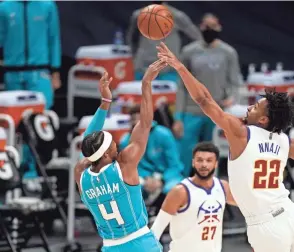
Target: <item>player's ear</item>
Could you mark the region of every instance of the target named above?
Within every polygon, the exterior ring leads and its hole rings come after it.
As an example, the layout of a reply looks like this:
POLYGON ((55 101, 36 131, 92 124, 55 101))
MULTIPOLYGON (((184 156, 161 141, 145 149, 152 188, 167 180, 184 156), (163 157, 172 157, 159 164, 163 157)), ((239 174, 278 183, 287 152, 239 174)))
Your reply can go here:
POLYGON ((261 116, 259 119, 259 123, 262 125, 267 125, 269 122, 269 117, 267 116, 261 116))
POLYGON ((215 166, 214 168, 217 169, 218 167, 218 161, 216 161, 215 166))

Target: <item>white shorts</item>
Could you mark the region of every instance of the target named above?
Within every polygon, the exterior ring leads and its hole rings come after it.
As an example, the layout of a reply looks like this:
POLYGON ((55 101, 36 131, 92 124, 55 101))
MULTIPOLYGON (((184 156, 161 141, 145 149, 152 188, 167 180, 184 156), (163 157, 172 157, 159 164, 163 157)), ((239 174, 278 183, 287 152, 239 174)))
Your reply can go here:
POLYGON ((251 246, 254 250, 254 252, 294 252, 294 203, 290 201, 278 206, 275 210, 268 214, 251 218, 245 218, 248 226, 247 230, 248 240, 251 246))

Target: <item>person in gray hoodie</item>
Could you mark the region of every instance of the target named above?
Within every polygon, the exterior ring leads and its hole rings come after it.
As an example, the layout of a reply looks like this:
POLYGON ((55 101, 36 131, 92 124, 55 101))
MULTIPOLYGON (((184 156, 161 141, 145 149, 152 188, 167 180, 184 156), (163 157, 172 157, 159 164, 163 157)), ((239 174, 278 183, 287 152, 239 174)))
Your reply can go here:
MULTIPOLYGON (((241 82, 241 76, 237 52, 232 46, 219 39, 222 28, 218 18, 214 14, 208 13, 203 16, 200 28, 204 41, 196 41, 184 47, 181 54, 181 59, 183 63, 199 81, 205 84, 214 99, 224 108, 231 106, 233 103, 233 91, 241 82)), ((193 146, 198 142, 203 141, 211 141, 214 124, 209 117, 205 116, 200 107, 192 100, 182 82, 177 93, 176 106, 175 121, 172 128, 175 136, 178 138, 178 143, 182 161, 185 167, 184 175, 188 177, 192 169, 191 163, 193 146)))

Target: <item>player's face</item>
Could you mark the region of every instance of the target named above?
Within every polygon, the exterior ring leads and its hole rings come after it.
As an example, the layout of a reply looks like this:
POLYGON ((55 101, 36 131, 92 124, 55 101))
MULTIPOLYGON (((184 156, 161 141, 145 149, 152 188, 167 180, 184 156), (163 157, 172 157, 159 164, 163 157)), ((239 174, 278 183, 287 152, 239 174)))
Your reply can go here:
POLYGON ((216 31, 221 31, 221 26, 218 19, 214 17, 209 17, 211 16, 207 17, 203 19, 201 24, 200 25, 200 30, 203 31, 207 29, 208 28, 209 28, 216 31))
POLYGON ((206 152, 198 151, 200 152, 196 152, 192 161, 192 165, 195 169, 195 171, 197 175, 200 179, 206 180, 210 179, 213 175, 218 163, 215 153, 211 152, 206 152))
POLYGON ((249 106, 247 110, 247 114, 245 118, 244 117, 244 122, 249 125, 265 126, 268 122, 267 109, 267 102, 266 98, 263 98, 253 105, 249 106))

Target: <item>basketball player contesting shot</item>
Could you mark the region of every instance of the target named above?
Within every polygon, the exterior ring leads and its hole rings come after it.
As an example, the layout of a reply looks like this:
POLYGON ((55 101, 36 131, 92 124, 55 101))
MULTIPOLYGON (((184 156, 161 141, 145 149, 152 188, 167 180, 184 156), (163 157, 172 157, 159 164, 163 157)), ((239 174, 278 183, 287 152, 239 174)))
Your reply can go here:
POLYGON ((281 93, 266 90, 265 95, 255 105, 248 107, 247 115, 242 121, 232 115, 225 113, 212 98, 209 92, 203 84, 197 80, 173 54, 163 42, 158 47, 158 57, 166 62, 176 70, 181 77, 192 99, 200 106, 204 113, 212 119, 225 132, 230 148, 230 154, 228 160, 228 169, 229 181, 232 194, 246 220, 248 240, 255 252, 294 252, 294 204, 288 197, 289 193, 283 183, 283 173, 288 157, 294 160, 294 144, 289 143, 289 138, 284 132, 291 124, 293 117, 293 111, 289 96, 285 93, 281 93))
MULTIPOLYGON (((143 201, 137 166, 145 151, 146 146, 153 118, 153 107, 152 100, 151 83, 157 76, 160 70, 168 65, 161 60, 158 60, 150 65, 145 74, 142 81, 142 96, 140 112, 140 120, 134 128, 132 132, 129 145, 122 151, 118 154, 116 143, 112 140, 112 136, 109 132, 103 131, 96 131, 88 135, 86 135, 82 143, 82 154, 86 157, 76 165, 76 174, 75 178, 78 185, 82 200, 94 217, 98 231, 103 240, 103 246, 102 251, 109 252, 123 251, 134 252, 140 251, 153 252, 161 252, 162 248, 157 239, 147 226, 148 222, 146 208, 143 201)), ((104 81, 109 83, 110 80, 106 79, 104 81)))
POLYGON ((193 177, 184 179, 183 181, 169 192, 152 227, 155 236, 159 239, 167 226, 170 222, 170 233, 172 240, 170 244, 170 252, 193 252, 197 251, 214 252, 221 252, 222 246, 222 230, 224 210, 226 203, 236 205, 232 196, 227 182, 214 177, 214 172, 218 165, 219 151, 217 147, 209 142, 202 142, 197 145, 193 151, 193 156, 192 165, 196 171, 193 177))

